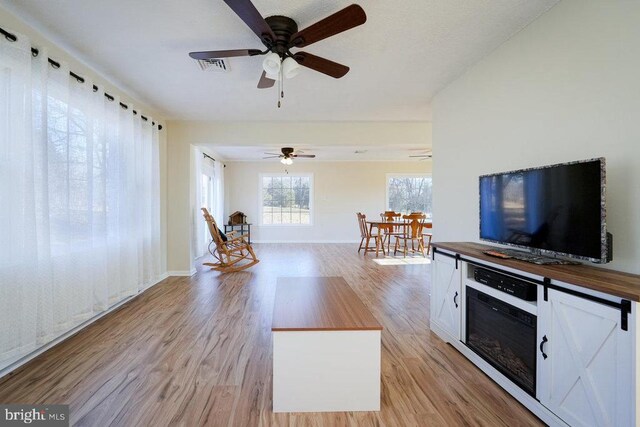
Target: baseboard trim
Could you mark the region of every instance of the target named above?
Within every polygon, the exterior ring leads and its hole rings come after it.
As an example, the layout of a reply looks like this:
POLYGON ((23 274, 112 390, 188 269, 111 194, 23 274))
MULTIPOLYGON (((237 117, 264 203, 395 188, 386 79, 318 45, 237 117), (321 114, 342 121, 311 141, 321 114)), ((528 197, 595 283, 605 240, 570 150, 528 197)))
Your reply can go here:
POLYGON ((194 268, 190 270, 168 271, 167 273, 167 277, 173 276, 188 277, 192 276, 198 271, 194 268))
POLYGON ((281 243, 293 244, 297 243, 302 244, 316 243, 325 244, 337 244, 335 243, 344 244, 355 244, 359 243, 359 240, 306 240, 302 241, 296 240, 252 240, 252 243, 278 244, 281 243))
POLYGON ((165 273, 160 274, 156 280, 156 281, 150 284, 137 294, 131 297, 134 297, 147 290, 169 277, 169 275, 166 271, 165 273))
POLYGON ((0 370, 0 379, 10 374, 37 357, 52 348, 61 343, 103 317, 111 313, 142 294, 151 288, 169 277, 168 273, 162 273, 156 281, 156 282, 140 291, 136 294, 125 298, 109 308, 93 317, 87 320, 61 335, 52 341, 42 346, 6 367, 0 370))

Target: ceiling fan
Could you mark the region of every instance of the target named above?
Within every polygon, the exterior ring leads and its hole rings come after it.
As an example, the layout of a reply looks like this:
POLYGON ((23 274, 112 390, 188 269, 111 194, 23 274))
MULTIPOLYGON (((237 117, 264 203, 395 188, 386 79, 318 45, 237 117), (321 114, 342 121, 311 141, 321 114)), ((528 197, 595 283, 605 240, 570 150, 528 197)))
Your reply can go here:
POLYGON ((433 156, 431 152, 425 152, 424 154, 412 155, 408 156, 411 158, 419 158, 421 161, 424 160, 432 159, 433 156))
MULTIPOLYGON (((315 155, 300 154, 294 153, 294 148, 290 147, 282 147, 281 150, 281 154, 271 153, 264 153, 270 156, 262 159, 280 158, 281 163, 287 165, 291 165, 293 162, 293 158, 315 158, 315 155)), ((297 153, 301 153, 300 151, 297 153)))
POLYGON ((284 77, 290 78, 298 74, 300 65, 317 71, 335 78, 341 78, 349 71, 349 67, 305 52, 298 52, 292 53, 289 49, 306 47, 314 43, 365 23, 366 15, 364 11, 359 5, 353 4, 298 32, 297 23, 289 17, 277 15, 263 18, 250 0, 223 0, 245 23, 260 39, 266 50, 252 49, 222 50, 216 51, 190 52, 189 56, 197 60, 209 60, 219 58, 266 55, 263 64, 263 72, 258 83, 257 88, 268 88, 273 86, 275 81, 284 77))

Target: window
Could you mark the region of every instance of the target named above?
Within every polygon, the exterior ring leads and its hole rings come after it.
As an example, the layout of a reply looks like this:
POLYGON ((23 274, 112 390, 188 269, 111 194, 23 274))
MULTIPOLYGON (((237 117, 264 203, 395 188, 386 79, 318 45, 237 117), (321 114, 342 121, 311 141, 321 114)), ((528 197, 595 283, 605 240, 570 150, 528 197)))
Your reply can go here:
POLYGON ((387 210, 391 210, 403 213, 418 212, 422 212, 426 213, 428 218, 431 218, 432 209, 431 205, 432 199, 432 180, 430 175, 419 174, 413 175, 405 175, 387 174, 387 210))
POLYGON ((260 203, 261 209, 261 225, 310 225, 312 222, 312 175, 307 175, 262 174, 260 177, 261 197, 260 203))

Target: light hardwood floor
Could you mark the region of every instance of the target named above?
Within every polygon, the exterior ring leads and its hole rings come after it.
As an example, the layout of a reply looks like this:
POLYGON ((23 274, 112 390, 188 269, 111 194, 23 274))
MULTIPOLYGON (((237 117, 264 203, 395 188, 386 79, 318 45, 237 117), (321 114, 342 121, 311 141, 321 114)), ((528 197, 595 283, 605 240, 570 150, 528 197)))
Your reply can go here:
POLYGON ((191 278, 169 278, 127 304, 0 381, 0 402, 43 403, 69 403, 72 424, 91 426, 121 425, 126 426, 201 425, 224 426, 356 426, 377 425, 400 426, 446 426, 469 425, 497 426, 542 425, 540 421, 451 347, 429 331, 429 265, 377 265, 371 256, 357 255, 357 245, 324 245, 320 244, 254 245, 261 262, 250 270, 224 275, 202 268, 191 278), (380 412, 352 413, 273 414, 271 410, 271 321, 276 279, 283 276, 343 276, 384 327, 382 335, 382 403, 380 412))

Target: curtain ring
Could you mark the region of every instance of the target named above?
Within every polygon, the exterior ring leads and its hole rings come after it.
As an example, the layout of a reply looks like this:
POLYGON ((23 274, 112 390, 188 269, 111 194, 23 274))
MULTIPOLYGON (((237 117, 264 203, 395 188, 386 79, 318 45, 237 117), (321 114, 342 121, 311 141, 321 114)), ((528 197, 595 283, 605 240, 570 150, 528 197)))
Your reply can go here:
POLYGON ((86 80, 82 77, 72 72, 70 72, 70 75, 76 79, 78 83, 84 83, 85 81, 86 80))
POLYGON ((0 28, 0 33, 2 33, 8 41, 12 42, 16 42, 17 40, 17 36, 4 30, 5 29, 0 28))

